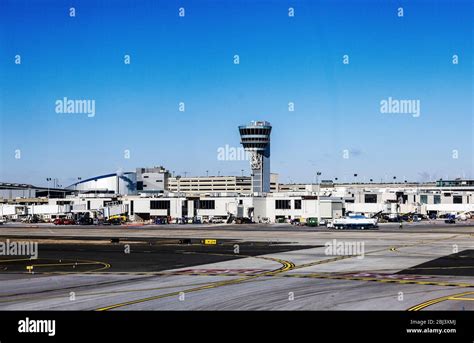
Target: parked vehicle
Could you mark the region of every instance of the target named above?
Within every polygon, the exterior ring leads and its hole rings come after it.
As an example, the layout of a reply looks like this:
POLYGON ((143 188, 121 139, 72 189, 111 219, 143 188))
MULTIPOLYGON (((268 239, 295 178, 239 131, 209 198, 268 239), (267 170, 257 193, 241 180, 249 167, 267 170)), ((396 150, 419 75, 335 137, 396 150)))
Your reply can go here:
POLYGON ((109 223, 112 225, 120 225, 122 224, 122 220, 119 218, 112 218, 108 220, 108 224, 109 223))
POLYGON ((76 223, 79 225, 92 225, 93 223, 93 219, 89 217, 80 217, 77 221, 76 223))
POLYGON ((61 218, 56 218, 55 220, 54 218, 53 224, 56 225, 63 225, 64 220, 61 218))
POLYGON ((456 221, 456 216, 454 214, 450 214, 446 216, 445 223, 452 224, 454 224, 456 221))
POLYGON ((21 217, 21 222, 26 223, 38 223, 45 222, 37 215, 29 215, 29 216, 22 218, 21 217))
POLYGON ((306 221, 306 225, 310 227, 317 227, 318 225, 318 219, 315 217, 308 217, 306 221))
POLYGON ((114 215, 109 217, 109 220, 114 220, 116 219, 122 222, 126 222, 127 221, 127 217, 123 215, 114 215))
POLYGON ((71 219, 65 218, 56 218, 53 222, 54 225, 74 225, 75 223, 75 221, 71 219))
POLYGON ((235 223, 238 224, 252 224, 253 222, 251 218, 243 217, 241 218, 235 218, 235 223))
POLYGON ((304 226, 306 224, 304 220, 301 218, 296 218, 291 220, 291 224, 297 226, 304 226))
POLYGON ((168 224, 168 222, 167 218, 163 218, 157 217, 159 218, 155 218, 154 223, 155 224, 159 225, 162 224, 168 224))
POLYGON ((378 227, 378 222, 376 218, 368 218, 362 215, 354 214, 356 215, 352 214, 344 218, 336 219, 333 221, 334 229, 361 229, 361 230, 378 227))

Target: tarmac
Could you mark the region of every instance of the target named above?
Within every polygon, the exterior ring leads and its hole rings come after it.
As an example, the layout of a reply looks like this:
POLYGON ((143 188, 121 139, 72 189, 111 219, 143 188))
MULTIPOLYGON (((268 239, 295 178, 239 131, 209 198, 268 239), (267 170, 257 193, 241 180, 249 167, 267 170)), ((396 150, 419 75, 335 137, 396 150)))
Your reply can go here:
POLYGON ((400 230, 397 225, 385 224, 377 230, 338 230, 293 227, 289 225, 189 225, 135 227, 118 226, 91 227, 12 224, 0 226, 0 240, 24 240, 37 242, 39 251, 38 261, 24 257, 0 256, 0 310, 86 310, 101 311, 124 310, 404 310, 474 310, 474 223, 468 222, 452 225, 437 222, 407 224, 400 230))

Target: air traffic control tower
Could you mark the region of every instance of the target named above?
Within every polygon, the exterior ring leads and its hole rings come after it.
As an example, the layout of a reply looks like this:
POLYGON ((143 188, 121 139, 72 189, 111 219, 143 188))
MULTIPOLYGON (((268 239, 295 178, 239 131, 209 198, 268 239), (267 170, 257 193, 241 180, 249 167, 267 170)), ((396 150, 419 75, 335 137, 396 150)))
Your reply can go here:
POLYGON ((252 191, 255 193, 266 193, 270 192, 270 136, 272 128, 269 122, 263 121, 252 121, 249 125, 239 126, 239 130, 243 147, 250 155, 250 164, 252 171, 252 191))

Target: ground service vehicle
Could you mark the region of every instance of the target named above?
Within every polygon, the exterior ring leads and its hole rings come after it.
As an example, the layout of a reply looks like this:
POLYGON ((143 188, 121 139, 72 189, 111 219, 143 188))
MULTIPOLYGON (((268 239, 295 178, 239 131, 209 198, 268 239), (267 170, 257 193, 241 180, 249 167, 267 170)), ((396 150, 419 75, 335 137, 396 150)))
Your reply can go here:
POLYGON ((359 229, 363 230, 364 229, 374 228, 378 227, 378 223, 376 218, 368 218, 362 215, 356 214, 354 215, 350 215, 344 218, 334 220, 333 223, 335 229, 359 229))

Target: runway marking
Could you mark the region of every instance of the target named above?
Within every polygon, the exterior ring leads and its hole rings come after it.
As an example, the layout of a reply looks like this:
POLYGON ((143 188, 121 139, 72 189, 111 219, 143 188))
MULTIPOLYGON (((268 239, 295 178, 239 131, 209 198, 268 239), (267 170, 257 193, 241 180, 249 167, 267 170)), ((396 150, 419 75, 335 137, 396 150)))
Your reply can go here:
POLYGON ((255 279, 262 276, 270 275, 274 275, 290 270, 295 267, 294 263, 280 259, 267 257, 260 257, 256 256, 255 258, 259 258, 274 261, 279 263, 283 265, 279 268, 272 271, 264 272, 259 274, 226 281, 220 281, 203 286, 198 287, 155 296, 124 302, 99 308, 94 311, 107 311, 109 310, 127 306, 145 302, 164 298, 179 295, 183 293, 190 293, 224 286, 229 285, 239 284, 249 280, 255 279))
MULTIPOLYGON (((208 282, 198 282, 200 283, 195 283, 180 285, 179 286, 173 285, 159 287, 147 288, 142 288, 121 290, 101 292, 78 293, 77 296, 87 296, 102 295, 115 294, 135 292, 148 291, 159 290, 179 287, 183 287, 203 285, 208 284, 208 282)), ((22 294, 18 295, 14 294, 12 295, 0 295, 0 299, 0 303, 8 303, 15 302, 19 300, 39 300, 51 299, 64 298, 64 295, 56 295, 40 297, 24 296, 26 294, 22 294), (8 299, 12 297, 16 297, 16 299, 8 299), (3 298, 7 298, 7 300, 1 300, 3 298)), ((56 291, 71 290, 83 287, 88 287, 93 285, 90 284, 68 287, 61 289, 54 289, 49 291, 56 291)), ((108 282, 105 283, 93 284, 95 287, 96 285, 103 286, 107 286, 108 282)))
POLYGON ((202 275, 200 274, 209 275, 253 275, 265 272, 271 270, 265 269, 186 269, 184 270, 179 270, 174 273, 176 275, 202 275))
POLYGON ((409 308, 407 311, 418 311, 435 304, 449 300, 458 300, 456 301, 462 300, 460 301, 467 300, 474 300, 474 299, 470 298, 465 299, 461 296, 474 294, 474 292, 465 292, 463 293, 455 294, 441 297, 430 300, 427 301, 414 306, 409 308))
MULTIPOLYGON (((387 276, 387 278, 383 278, 380 276, 373 277, 363 276, 352 276, 336 274, 337 275, 312 273, 308 274, 298 274, 272 275, 270 270, 265 275, 257 274, 257 276, 265 276, 270 277, 274 276, 279 277, 305 278, 328 279, 340 280, 359 281, 368 281, 386 283, 410 284, 450 287, 473 288, 474 284, 437 281, 419 281, 407 279, 400 279, 392 278, 395 276, 387 276)), ((186 274, 175 272, 84 272, 80 274, 91 275, 121 275, 144 276, 219 276, 232 277, 241 276, 251 276, 247 273, 186 273, 186 274)), ((78 274, 73 272, 64 272, 63 275, 78 274)), ((57 272, 53 273, 44 272, 41 274, 61 274, 57 272)), ((416 276, 419 277, 426 277, 424 276, 416 276)))
POLYGON ((388 279, 407 280, 424 279, 428 279, 432 278, 431 276, 419 275, 414 275, 396 274, 378 273, 364 272, 361 272, 357 273, 348 273, 340 274, 340 276, 355 277, 361 277, 378 278, 382 279, 386 278, 388 279))
POLYGON ((36 260, 38 259, 30 258, 24 258, 20 259, 16 259, 2 260, 0 258, 0 263, 5 262, 9 262, 26 261, 31 261, 36 260))
POLYGON ((473 270, 474 266, 453 266, 451 267, 415 267, 407 268, 407 270, 427 270, 448 269, 465 269, 469 268, 473 270))
POLYGON ((91 262, 73 262, 71 263, 60 263, 42 264, 32 264, 32 266, 37 267, 42 267, 55 266, 59 266, 76 265, 91 265, 91 264, 95 265, 99 263, 91 262))
POLYGON ((287 274, 279 276, 282 277, 310 278, 323 279, 348 280, 351 281, 368 281, 386 283, 411 284, 451 287, 470 288, 474 288, 474 284, 464 283, 438 282, 440 281, 420 281, 412 280, 396 279, 388 278, 366 277, 347 276, 343 275, 319 274, 287 274))
POLYGON ((451 297, 450 300, 463 300, 463 301, 465 300, 470 301, 474 301, 474 298, 464 298, 466 297, 461 298, 455 297, 451 297))
MULTIPOLYGON (((215 288, 227 285, 237 284, 245 282, 249 280, 254 280, 262 276, 280 276, 287 277, 292 275, 278 275, 281 273, 289 270, 303 268, 309 266, 333 262, 348 258, 355 257, 357 256, 339 256, 335 258, 317 261, 297 266, 291 262, 275 258, 260 256, 243 256, 248 257, 260 258, 279 262, 283 265, 278 269, 251 276, 247 275, 238 279, 214 282, 201 287, 198 287, 186 290, 178 291, 166 294, 139 299, 96 309, 96 311, 104 311, 130 305, 178 295, 182 292, 186 293, 215 288)), ((410 283, 414 284, 421 283, 418 281, 396 280, 367 279, 368 278, 355 278, 343 278, 351 280, 387 282, 410 283)), ((444 238, 421 243, 402 246, 401 247, 415 246, 448 239, 459 236, 458 234, 447 238, 444 238)), ((443 283, 447 286, 466 287, 474 287, 474 285, 468 284, 443 283)), ((327 275, 313 274, 312 277, 342 279, 342 276, 334 276, 328 277, 327 275)), ((366 254, 387 250, 386 246, 385 248, 369 252, 366 254)), ((109 268, 110 264, 98 269, 97 271, 109 268)), ((309 277, 306 275, 299 275, 293 274, 293 277, 309 277)), ((432 282, 423 284, 439 285, 442 283, 432 282)), ((83 272, 79 274, 94 274, 94 272, 83 272)), ((149 273, 136 273, 136 275, 149 275, 149 273)), ((109 272, 99 272, 96 274, 105 274, 109 272)), ((110 272, 110 274, 115 274, 114 272, 110 272)), ((72 273, 76 275, 80 273, 72 273)), ((164 275, 170 275, 169 273, 164 275)))
MULTIPOLYGON (((4 262, 32 261, 44 260, 59 261, 74 261, 69 263, 47 263, 29 264, 35 267, 39 267, 62 266, 85 265, 102 265, 102 267, 87 271, 60 272, 36 272, 33 268, 33 273, 38 274, 64 274, 62 273, 71 274, 75 274, 90 273, 99 272, 110 268, 112 266, 108 263, 99 261, 85 260, 62 259, 42 258, 34 259, 26 258, 23 259, 0 260, 0 264, 4 262)), ((30 274, 29 272, 26 274, 30 274)))
MULTIPOLYGON (((345 255, 339 256, 334 258, 322 260, 317 261, 304 264, 297 266, 293 269, 299 269, 308 267, 316 265, 324 264, 341 260, 357 257, 357 255, 345 255)), ((393 247, 389 248, 389 250, 394 249, 393 251, 398 251, 397 249, 406 247, 410 247, 417 246, 450 239, 451 239, 456 237, 460 235, 456 235, 445 238, 440 238, 425 242, 423 241, 417 243, 400 245, 393 247)), ((379 252, 386 251, 386 248, 379 249, 367 252, 365 255, 368 255, 379 252)))

